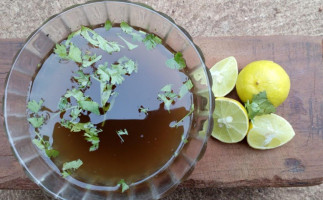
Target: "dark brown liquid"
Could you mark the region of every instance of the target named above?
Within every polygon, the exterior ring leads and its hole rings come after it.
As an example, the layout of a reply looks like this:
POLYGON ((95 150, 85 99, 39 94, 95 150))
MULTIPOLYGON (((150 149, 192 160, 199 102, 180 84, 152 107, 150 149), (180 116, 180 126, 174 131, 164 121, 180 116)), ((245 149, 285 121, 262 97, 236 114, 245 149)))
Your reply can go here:
MULTIPOLYGON (((53 148, 59 151, 60 155, 52 160, 60 170, 64 162, 81 159, 84 164, 71 176, 82 182, 97 185, 114 186, 121 179, 125 179, 128 184, 139 181, 151 175, 165 165, 182 146, 182 136, 187 134, 190 123, 190 118, 185 118, 183 125, 176 128, 171 128, 170 124, 183 118, 188 112, 192 103, 192 94, 190 93, 173 105, 170 112, 164 109, 164 104, 157 97, 161 88, 167 84, 173 84, 172 88, 178 93, 179 89, 187 77, 184 73, 168 68, 165 64, 166 60, 173 56, 171 51, 163 45, 158 45, 155 49, 148 51, 142 42, 133 42, 130 36, 122 32, 120 28, 114 27, 108 32, 103 28, 98 28, 94 30, 109 41, 116 41, 124 46, 121 51, 110 55, 103 51, 88 45, 85 39, 80 36, 73 38, 72 42, 84 52, 88 51, 104 57, 94 65, 97 66, 105 62, 114 63, 124 55, 138 62, 138 72, 125 77, 125 81, 114 89, 119 93, 112 108, 104 117, 92 114, 80 120, 89 120, 99 128, 103 130, 99 135, 100 141, 98 150, 91 152, 89 150, 91 144, 84 139, 83 132, 74 133, 59 124, 60 118, 52 113, 48 112, 51 117, 41 129, 40 133, 49 137, 53 148), (130 52, 124 42, 115 33, 119 33, 128 41, 140 46, 130 52), (129 135, 123 135, 124 142, 122 143, 116 132, 122 129, 127 129, 129 135), (140 105, 149 109, 148 115, 139 112, 140 105)), ((46 109, 56 112, 59 99, 68 90, 78 85, 70 79, 79 68, 74 62, 61 60, 56 54, 51 54, 45 62, 35 78, 31 90, 30 99, 43 99, 46 109)), ((99 101, 99 87, 94 81, 85 94, 90 96, 95 101, 99 101)), ((90 67, 83 72, 89 72, 94 69, 90 67)))

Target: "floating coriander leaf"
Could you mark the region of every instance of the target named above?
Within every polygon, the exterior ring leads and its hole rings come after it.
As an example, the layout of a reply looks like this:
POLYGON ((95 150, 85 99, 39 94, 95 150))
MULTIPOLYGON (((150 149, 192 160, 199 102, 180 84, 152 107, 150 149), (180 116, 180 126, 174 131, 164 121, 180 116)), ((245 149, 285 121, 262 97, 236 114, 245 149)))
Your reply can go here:
POLYGON ((178 95, 173 92, 171 88, 172 86, 173 85, 169 84, 165 86, 161 89, 161 92, 163 92, 158 94, 158 99, 163 101, 165 106, 168 111, 170 111, 170 105, 177 100, 175 99, 178 98, 178 95))
POLYGON ((147 34, 145 38, 144 37, 143 41, 145 45, 148 50, 154 49, 157 45, 162 43, 162 40, 157 36, 153 34, 147 34))
POLYGON ((59 110, 63 111, 61 110, 65 110, 70 107, 70 106, 69 102, 68 102, 66 97, 61 97, 59 101, 59 102, 58 106, 59 110))
POLYGON ((139 111, 141 113, 143 113, 147 115, 149 110, 149 109, 142 106, 140 106, 139 111))
POLYGON ((254 95, 252 100, 251 103, 248 100, 247 102, 245 105, 245 106, 247 110, 249 119, 251 119, 251 120, 256 116, 266 114, 274 113, 276 110, 276 109, 272 103, 268 100, 267 96, 266 91, 262 91, 256 95, 254 95))
POLYGON ((39 100, 38 104, 35 100, 31 100, 33 101, 29 101, 27 106, 30 111, 34 113, 40 112, 38 111, 40 110, 43 103, 43 100, 39 100))
POLYGON ((122 137, 122 135, 128 135, 128 133, 126 129, 122 130, 117 131, 117 134, 121 140, 121 143, 125 142, 124 141, 122 137))
POLYGON ((133 44, 129 42, 121 36, 119 35, 118 37, 123 40, 126 44, 129 50, 132 50, 138 47, 138 45, 134 44, 133 44))
POLYGON ((117 84, 121 84, 124 80, 123 74, 124 76, 127 72, 127 70, 122 67, 120 67, 120 64, 114 65, 116 64, 112 64, 110 69, 109 67, 108 70, 107 68, 109 74, 111 77, 111 84, 115 85, 117 84))
POLYGON ((124 69, 126 69, 128 74, 133 74, 131 73, 135 72, 137 73, 138 71, 138 67, 137 63, 136 63, 132 60, 128 58, 125 56, 121 57, 123 58, 118 59, 118 62, 122 65, 124 69))
POLYGON ((94 56, 90 56, 86 54, 83 56, 83 60, 82 67, 84 67, 85 68, 90 66, 98 61, 102 58, 102 55, 96 56, 96 54, 92 55, 94 56))
POLYGON ((105 23, 104 27, 107 31, 111 29, 112 28, 112 24, 110 20, 107 20, 105 23))
POLYGON ((107 52, 110 54, 114 52, 119 52, 122 46, 115 42, 109 42, 106 40, 101 36, 91 29, 86 27, 82 26, 81 30, 81 34, 88 42, 97 47, 98 47, 107 52), (91 37, 89 33, 91 33, 92 36, 91 37))
POLYGON ((58 55, 59 57, 63 59, 67 59, 67 53, 66 46, 64 45, 56 44, 56 47, 54 49, 54 53, 58 55))
POLYGON ((68 55, 68 59, 72 60, 76 62, 81 63, 82 61, 82 59, 81 54, 82 54, 81 50, 72 43, 70 43, 69 53, 68 55))
POLYGON ((79 117, 82 110, 78 107, 72 109, 70 114, 72 118, 71 121, 73 121, 77 119, 79 117))
POLYGON ((62 167, 63 173, 62 171, 62 176, 65 178, 70 175, 71 175, 72 172, 76 170, 81 166, 83 165, 83 162, 79 159, 77 160, 72 161, 68 162, 65 162, 63 165, 63 169, 62 167))
POLYGON ((99 106, 99 104, 93 101, 85 100, 83 101, 79 101, 79 104, 83 110, 86 110, 91 112, 97 115, 100 115, 99 106))
POLYGON ((51 147, 49 142, 48 141, 44 141, 43 137, 37 132, 35 132, 37 138, 33 139, 32 142, 40 149, 45 151, 45 152, 48 157, 55 157, 59 155, 59 152, 56 150, 52 149, 52 147, 51 147))
POLYGON ((47 156, 51 158, 52 156, 54 158, 58 156, 59 154, 60 153, 56 150, 52 149, 46 149, 45 152, 47 156))
POLYGON ((43 125, 44 121, 44 117, 40 116, 42 117, 36 117, 28 118, 28 120, 34 128, 38 128, 43 125))
POLYGON ((124 179, 121 179, 118 184, 120 186, 121 186, 122 193, 129 189, 129 186, 125 183, 124 179))
POLYGON ((170 125, 170 127, 174 127, 178 128, 179 124, 182 122, 183 122, 184 119, 189 116, 194 112, 194 104, 192 104, 190 109, 189 113, 188 113, 180 120, 174 124, 172 125, 170 125))
POLYGON ((189 91, 191 88, 192 90, 193 85, 192 81, 190 79, 188 80, 181 86, 179 94, 180 99, 184 97, 189 91))
POLYGON ((121 28, 125 33, 130 34, 132 32, 133 32, 134 29, 125 22, 121 22, 120 25, 121 28))
POLYGON ((64 96, 67 98, 74 97, 77 101, 81 101, 85 100, 85 98, 83 92, 82 92, 78 89, 75 88, 71 90, 67 90, 66 94, 64 96))
POLYGON ((77 30, 79 31, 73 32, 68 36, 68 37, 65 43, 65 46, 69 46, 71 42, 71 39, 75 36, 80 34, 81 30, 77 30))
POLYGON ((98 67, 96 71, 97 75, 99 75, 99 81, 104 82, 106 82, 110 80, 110 76, 108 70, 107 71, 108 67, 108 63, 106 61, 102 66, 102 64, 98 66, 98 67))
POLYGON ((172 69, 176 69, 180 70, 185 68, 186 66, 185 59, 184 59, 182 54, 181 52, 177 52, 174 56, 174 58, 169 59, 166 61, 166 65, 170 68, 172 69))
POLYGON ((120 26, 123 31, 128 34, 132 36, 133 41, 136 41, 141 42, 143 40, 143 36, 133 31, 135 30, 125 22, 121 22, 120 26))
POLYGON ((80 70, 75 73, 79 76, 74 76, 73 78, 77 81, 80 86, 80 88, 84 88, 88 86, 90 86, 90 75, 86 75, 83 73, 84 72, 80 70))

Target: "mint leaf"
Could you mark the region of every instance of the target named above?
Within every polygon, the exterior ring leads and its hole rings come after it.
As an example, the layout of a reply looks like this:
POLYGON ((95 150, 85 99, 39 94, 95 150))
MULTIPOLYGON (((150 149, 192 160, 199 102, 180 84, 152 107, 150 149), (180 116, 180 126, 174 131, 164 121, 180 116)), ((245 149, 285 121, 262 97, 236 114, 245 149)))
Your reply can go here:
POLYGON ((62 171, 62 176, 65 178, 70 175, 71 175, 72 172, 76 170, 81 166, 83 165, 83 162, 79 159, 77 160, 72 161, 68 162, 65 162, 63 165, 63 169, 62 167, 63 173, 62 171))
POLYGON ((138 47, 138 45, 134 44, 131 43, 126 40, 121 36, 119 35, 118 37, 123 40, 126 44, 129 50, 132 50, 138 47))
POLYGON ((82 54, 81 50, 72 43, 70 43, 69 53, 68 55, 68 59, 72 60, 76 62, 81 63, 82 61, 82 59, 81 54, 82 54))
POLYGON ((112 24, 110 20, 107 20, 105 23, 104 27, 107 31, 111 29, 112 28, 112 24))
POLYGON ((102 58, 102 55, 96 56, 96 54, 92 55, 94 56, 90 56, 86 54, 83 56, 83 60, 82 67, 84 67, 85 68, 90 66, 98 61, 102 58))
POLYGON ((40 110, 43 103, 43 100, 40 100, 38 103, 34 100, 30 101, 29 101, 27 106, 29 110, 33 113, 36 113, 40 111, 38 110, 40 110))
POLYGON ((93 101, 79 101, 79 104, 83 110, 86 110, 91 112, 97 115, 100 115, 99 107, 98 103, 97 103, 93 101))
POLYGON ((121 143, 125 142, 124 141, 122 137, 122 135, 128 135, 128 133, 126 129, 122 130, 117 131, 117 134, 121 140, 121 143))
POLYGON ((182 54, 181 52, 177 52, 174 56, 174 58, 169 59, 166 61, 166 65, 170 68, 172 69, 176 69, 180 70, 185 68, 186 66, 185 59, 184 59, 182 54))
POLYGON ((74 76, 73 78, 77 81, 80 86, 80 88, 85 88, 89 86, 90 86, 91 82, 90 81, 90 75, 86 75, 83 73, 84 72, 80 70, 75 73, 79 76, 74 76))
POLYGON ((184 97, 189 91, 191 88, 192 90, 193 85, 192 81, 190 79, 188 80, 181 86, 179 94, 180 99, 184 97))
POLYGON ((119 188, 121 186, 122 193, 129 189, 129 186, 125 183, 124 179, 121 179, 118 184, 119 188))
POLYGON ((38 117, 40 118, 34 117, 30 118, 28 118, 28 120, 34 128, 39 128, 44 122, 44 117, 38 117))
POLYGON ((162 43, 162 40, 157 36, 153 34, 147 34, 145 38, 144 37, 143 41, 147 49, 150 50, 156 47, 157 45, 162 43))
POLYGON ((274 113, 276 110, 276 109, 272 103, 268 100, 267 96, 266 91, 262 91, 256 95, 254 95, 252 100, 250 104, 249 100, 245 105, 246 110, 247 109, 249 119, 251 119, 251 120, 256 116, 266 114, 274 113))

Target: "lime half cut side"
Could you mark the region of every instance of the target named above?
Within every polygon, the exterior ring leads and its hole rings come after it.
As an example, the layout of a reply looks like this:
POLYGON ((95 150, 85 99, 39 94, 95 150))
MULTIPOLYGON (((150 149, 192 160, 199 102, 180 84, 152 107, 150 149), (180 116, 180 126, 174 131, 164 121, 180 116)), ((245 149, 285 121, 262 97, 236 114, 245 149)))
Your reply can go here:
POLYGON ((247 134, 249 126, 249 121, 248 116, 246 110, 241 103, 233 99, 223 97, 215 98, 215 110, 213 114, 214 126, 212 133, 213 137, 225 143, 235 143, 241 141, 247 134))
POLYGON ((253 148, 258 149, 272 149, 280 146, 285 144, 291 140, 295 135, 295 133, 292 127, 287 120, 275 114, 265 114, 267 115, 256 116, 250 126, 250 130, 247 137, 247 141, 249 145, 253 148))
POLYGON ((210 70, 213 82, 212 86, 212 90, 214 94, 215 97, 223 97, 232 91, 236 83, 238 75, 238 67, 236 59, 232 56, 230 56, 216 63, 210 70))

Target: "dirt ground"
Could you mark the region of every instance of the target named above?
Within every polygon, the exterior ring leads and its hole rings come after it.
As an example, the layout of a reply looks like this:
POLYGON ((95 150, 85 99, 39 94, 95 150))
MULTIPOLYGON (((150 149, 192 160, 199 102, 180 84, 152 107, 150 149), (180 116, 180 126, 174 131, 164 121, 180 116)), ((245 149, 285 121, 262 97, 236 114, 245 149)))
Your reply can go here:
MULTIPOLYGON (((318 0, 305 1, 301 0, 291 0, 287 1, 281 0, 245 0, 241 1, 229 0, 175 0, 171 1, 163 0, 152 0, 148 1, 138 0, 140 2, 148 4, 157 10, 165 13, 172 17, 177 23, 183 27, 193 36, 223 36, 268 35, 300 35, 323 36, 323 0, 318 0)), ((87 0, 31 0, 27 1, 17 0, 0 0, 0 38, 25 38, 45 21, 49 17, 72 5, 85 2, 87 0)), ((273 199, 323 199, 323 185, 317 186, 293 188, 241 188, 225 189, 211 188, 197 189, 179 188, 175 192, 165 199, 184 199, 188 200, 207 199, 273 199)), ((40 190, 0 190, 0 199, 16 200, 36 200, 47 199, 40 190)))

